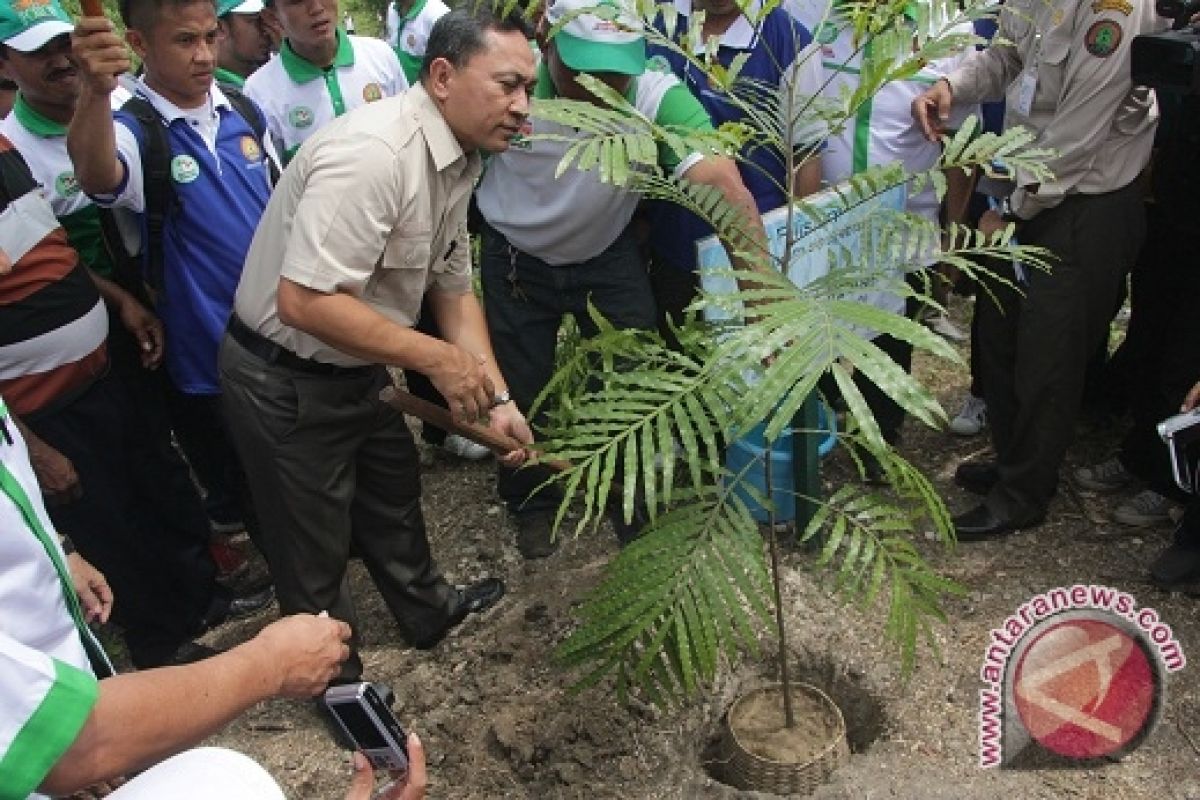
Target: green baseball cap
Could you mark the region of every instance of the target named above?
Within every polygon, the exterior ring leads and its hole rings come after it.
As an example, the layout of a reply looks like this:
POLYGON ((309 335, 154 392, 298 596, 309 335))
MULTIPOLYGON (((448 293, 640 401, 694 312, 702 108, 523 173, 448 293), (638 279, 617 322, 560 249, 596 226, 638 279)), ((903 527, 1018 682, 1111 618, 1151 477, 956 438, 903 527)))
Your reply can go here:
POLYGON ((636 76, 645 72, 646 56, 645 40, 641 32, 643 25, 639 18, 612 0, 551 0, 546 7, 546 19, 552 26, 569 19, 553 37, 560 59, 567 67, 578 72, 608 72, 636 76))
POLYGON ((74 28, 73 21, 57 0, 0 0, 0 42, 18 51, 28 53, 39 49, 56 36, 70 33, 74 28))
POLYGON ((230 13, 242 14, 256 14, 261 12, 264 8, 262 0, 218 0, 216 5, 217 17, 223 17, 230 13))

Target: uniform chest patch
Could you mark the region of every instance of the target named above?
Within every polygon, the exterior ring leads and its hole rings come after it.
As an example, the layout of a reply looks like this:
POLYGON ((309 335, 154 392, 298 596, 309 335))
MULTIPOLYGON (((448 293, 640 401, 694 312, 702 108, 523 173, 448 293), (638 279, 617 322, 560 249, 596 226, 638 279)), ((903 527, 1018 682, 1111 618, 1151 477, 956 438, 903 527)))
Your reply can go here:
POLYGON ((1095 0, 1091 4, 1091 8, 1094 14, 1099 14, 1106 11, 1110 11, 1117 12, 1125 16, 1129 16, 1133 9, 1132 3, 1127 0, 1095 0))
POLYGON ((1088 28, 1085 38, 1085 47, 1091 55, 1101 58, 1106 58, 1116 51, 1122 40, 1123 35, 1121 27, 1115 22, 1110 20, 1103 20, 1094 23, 1088 28))
POLYGON ((197 161, 193 157, 186 155, 176 155, 171 162, 171 174, 174 181, 181 184, 186 184, 195 181, 199 174, 199 166, 197 161))
POLYGON ((262 158, 261 148, 253 136, 242 136, 240 142, 240 148, 243 155, 247 161, 253 163, 258 161, 262 158))
POLYGON ((69 198, 78 194, 80 190, 79 184, 73 171, 67 171, 58 175, 55 180, 55 191, 59 197, 69 198))
POLYGON ((364 86, 362 93, 364 101, 369 102, 373 102, 382 98, 383 94, 382 89, 378 83, 371 82, 364 86))
POLYGON ((311 126, 314 121, 314 115, 312 110, 305 106, 293 106, 289 111, 288 116, 289 122, 292 127, 299 129, 303 129, 311 126))

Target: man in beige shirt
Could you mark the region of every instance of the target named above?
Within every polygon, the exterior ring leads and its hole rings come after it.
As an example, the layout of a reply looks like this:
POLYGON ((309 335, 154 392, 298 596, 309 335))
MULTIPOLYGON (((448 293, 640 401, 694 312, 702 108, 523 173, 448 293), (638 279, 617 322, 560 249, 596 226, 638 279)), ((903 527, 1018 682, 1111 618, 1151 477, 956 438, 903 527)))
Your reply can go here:
POLYGON ((989 210, 979 222, 989 234, 1014 221, 1020 243, 1044 247, 1053 254, 1050 272, 1030 268, 1018 275, 1011 264, 993 263, 990 267, 1019 286, 1020 292, 998 282, 991 287, 999 305, 982 292, 978 306, 980 362, 996 460, 962 464, 954 477, 961 486, 986 496, 985 502, 954 519, 960 541, 987 539, 1041 523, 1053 495, 1082 398, 1087 360, 1104 343, 1123 279, 1136 258, 1146 226, 1136 178, 1149 160, 1158 111, 1153 91, 1130 84, 1130 44, 1137 35, 1160 29, 1166 24, 1156 17, 1152 0, 1009 0, 1002 9, 997 39, 913 102, 913 115, 929 137, 936 138, 952 104, 1006 99, 1006 126, 1022 125, 1036 134, 1035 146, 1052 150, 1047 164, 1054 177, 1041 183, 1019 170, 1013 177, 1013 189, 1000 212, 989 210))
MULTIPOLYGON (((219 361, 225 402, 262 520, 262 548, 270 563, 283 613, 327 611, 359 631, 344 572, 352 541, 410 645, 430 648, 469 613, 489 608, 503 593, 503 583, 491 578, 458 590, 443 579, 431 558, 421 513, 418 457, 403 417, 380 402, 379 392, 389 381, 384 365, 418 370, 428 376, 455 414, 466 420, 487 419, 491 427, 528 444, 533 437, 496 366, 481 309, 473 294, 465 220, 470 192, 481 168, 478 150, 503 151, 528 114, 528 89, 534 79, 533 59, 520 23, 457 12, 444 17, 432 33, 420 83, 405 94, 363 106, 330 123, 303 145, 278 184, 251 245, 219 361), (445 341, 412 330, 423 297, 427 297, 445 341)), ((339 678, 358 680, 363 665, 354 651, 339 678)), ((503 458, 517 466, 526 455, 522 449, 503 458)))

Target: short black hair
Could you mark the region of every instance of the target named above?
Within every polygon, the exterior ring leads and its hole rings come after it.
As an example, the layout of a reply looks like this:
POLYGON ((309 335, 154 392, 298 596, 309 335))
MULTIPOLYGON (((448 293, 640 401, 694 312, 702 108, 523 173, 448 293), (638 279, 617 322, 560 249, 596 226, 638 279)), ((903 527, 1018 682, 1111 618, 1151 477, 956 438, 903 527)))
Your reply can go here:
POLYGON ((441 17, 431 29, 419 75, 420 80, 427 77, 432 63, 435 59, 444 58, 456 67, 462 67, 474 55, 485 48, 485 35, 492 30, 502 33, 518 32, 528 39, 532 34, 529 24, 516 8, 498 15, 482 5, 474 10, 454 10, 441 17))
POLYGON ((161 9, 169 5, 175 7, 185 6, 197 2, 206 2, 212 4, 215 12, 216 6, 215 0, 119 0, 118 8, 122 20, 126 28, 140 31, 144 33, 148 32, 156 23, 161 9))

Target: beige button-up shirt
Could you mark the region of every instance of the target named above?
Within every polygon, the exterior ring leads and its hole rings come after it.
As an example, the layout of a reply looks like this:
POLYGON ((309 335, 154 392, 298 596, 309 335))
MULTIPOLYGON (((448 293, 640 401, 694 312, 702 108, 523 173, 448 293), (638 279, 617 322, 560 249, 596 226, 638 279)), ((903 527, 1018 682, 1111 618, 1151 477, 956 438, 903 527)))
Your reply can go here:
POLYGON ((402 95, 369 104, 331 122, 304 145, 282 175, 255 234, 235 299, 234 312, 248 327, 300 356, 342 366, 359 366, 365 363, 279 321, 276 291, 281 277, 323 293, 345 292, 401 325, 411 327, 416 321, 423 296, 429 288, 460 294, 471 291, 470 249, 465 225, 469 197, 480 171, 479 155, 465 153, 422 86, 417 85, 402 95))
POLYGON ((1149 160, 1158 113, 1154 92, 1132 85, 1130 77, 1130 47, 1133 37, 1165 28, 1167 22, 1155 15, 1154 0, 1009 0, 1002 8, 996 41, 1008 40, 1012 44, 995 44, 979 52, 948 76, 955 104, 1006 99, 1006 128, 1021 124, 1037 134, 1035 146, 1055 150, 1047 165, 1055 177, 1032 192, 1027 189, 1034 181, 1030 176, 1018 174, 1011 202, 1015 214, 1026 219, 1061 202, 1067 194, 1098 194, 1118 189, 1133 181, 1149 160))

